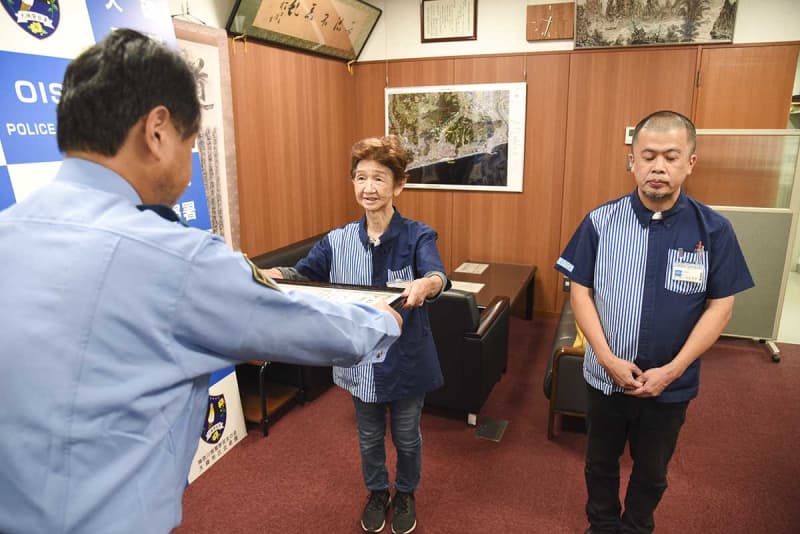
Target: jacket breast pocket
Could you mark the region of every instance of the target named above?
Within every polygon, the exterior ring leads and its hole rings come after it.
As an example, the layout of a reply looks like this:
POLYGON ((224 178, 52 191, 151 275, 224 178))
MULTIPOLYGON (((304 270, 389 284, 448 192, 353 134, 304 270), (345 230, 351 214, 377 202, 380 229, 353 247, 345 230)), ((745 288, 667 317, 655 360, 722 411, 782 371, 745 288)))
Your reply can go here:
POLYGON ((701 249, 693 252, 687 252, 681 249, 669 249, 668 254, 665 277, 665 289, 675 293, 688 295, 706 292, 707 286, 709 252, 701 249))
POLYGON ((410 281, 414 280, 414 275, 412 266, 408 265, 398 270, 387 269, 387 284, 397 283, 403 281, 410 281))

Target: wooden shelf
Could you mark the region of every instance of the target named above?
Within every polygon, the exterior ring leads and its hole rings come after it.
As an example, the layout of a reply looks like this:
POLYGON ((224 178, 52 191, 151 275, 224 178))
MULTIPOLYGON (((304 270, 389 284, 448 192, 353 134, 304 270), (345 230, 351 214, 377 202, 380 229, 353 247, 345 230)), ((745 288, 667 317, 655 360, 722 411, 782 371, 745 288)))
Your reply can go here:
MULTIPOLYGON (((277 417, 293 406, 296 400, 299 388, 273 383, 267 383, 267 413, 271 422, 274 422, 277 417)), ((257 390, 252 390, 248 390, 242 389, 241 393, 244 417, 247 422, 260 424, 262 415, 260 397, 257 390)))

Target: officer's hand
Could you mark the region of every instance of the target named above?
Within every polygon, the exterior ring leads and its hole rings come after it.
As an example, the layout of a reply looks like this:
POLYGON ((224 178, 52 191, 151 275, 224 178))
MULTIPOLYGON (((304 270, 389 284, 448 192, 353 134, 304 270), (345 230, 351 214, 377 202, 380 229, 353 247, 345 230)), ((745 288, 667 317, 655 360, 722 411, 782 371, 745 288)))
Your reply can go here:
POLYGON ((631 390, 641 388, 643 384, 640 379, 642 372, 634 363, 615 356, 613 357, 603 365, 605 369, 615 383, 626 390, 631 390))
POLYGON ((402 332, 403 319, 397 311, 396 311, 384 301, 380 301, 373 306, 379 309, 391 313, 397 322, 402 332))

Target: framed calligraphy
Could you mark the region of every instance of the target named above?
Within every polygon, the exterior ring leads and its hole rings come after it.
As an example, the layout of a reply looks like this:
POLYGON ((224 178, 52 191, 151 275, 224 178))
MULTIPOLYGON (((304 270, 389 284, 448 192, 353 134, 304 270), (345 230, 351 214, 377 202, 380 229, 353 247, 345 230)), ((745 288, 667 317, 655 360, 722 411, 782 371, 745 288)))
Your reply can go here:
POLYGON ((422 0, 420 8, 421 26, 421 43, 437 42, 471 40, 477 40, 477 0, 422 0))
POLYGON ((173 23, 178 48, 195 73, 201 109, 201 126, 196 139, 203 175, 212 232, 223 237, 234 250, 238 250, 240 245, 240 234, 235 144, 231 95, 231 81, 226 32, 222 29, 196 24, 173 18, 173 23))
POLYGON ((313 1, 293 0, 237 0, 232 11, 226 26, 230 33, 264 41, 282 46, 350 61, 357 59, 382 13, 380 9, 360 0, 317 0, 313 1))

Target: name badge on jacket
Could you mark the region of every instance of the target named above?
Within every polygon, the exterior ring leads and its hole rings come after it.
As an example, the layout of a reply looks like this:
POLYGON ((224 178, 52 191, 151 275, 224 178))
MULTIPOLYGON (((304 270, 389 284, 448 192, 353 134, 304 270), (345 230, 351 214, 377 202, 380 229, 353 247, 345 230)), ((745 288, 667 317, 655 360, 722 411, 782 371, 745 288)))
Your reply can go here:
POLYGON ((704 268, 702 264, 678 262, 672 264, 671 279, 674 281, 694 283, 702 283, 704 276, 704 268))

